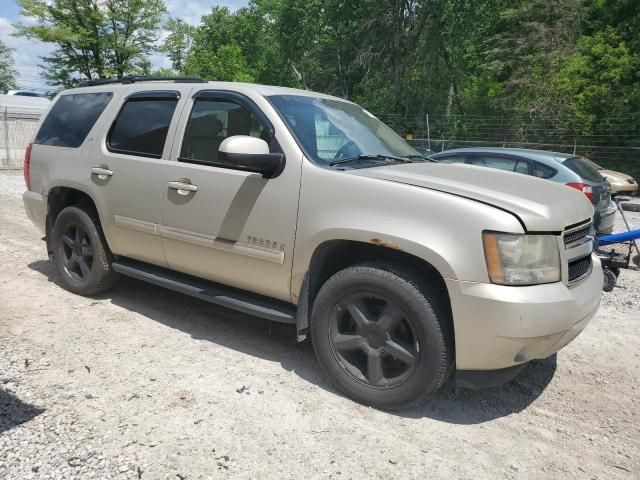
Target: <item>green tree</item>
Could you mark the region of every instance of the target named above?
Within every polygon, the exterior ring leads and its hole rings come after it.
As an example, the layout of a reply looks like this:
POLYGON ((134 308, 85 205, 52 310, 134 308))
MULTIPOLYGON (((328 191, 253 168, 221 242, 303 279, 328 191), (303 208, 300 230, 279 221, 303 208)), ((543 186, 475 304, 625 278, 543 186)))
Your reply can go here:
POLYGON ((226 7, 213 7, 209 14, 202 16, 202 24, 193 31, 193 43, 181 73, 199 76, 213 80, 222 80, 245 81, 265 83, 288 84, 288 80, 280 68, 279 46, 273 31, 273 20, 269 12, 256 2, 250 2, 249 6, 232 12, 226 7))
POLYGON ((13 88, 17 88, 16 81, 16 73, 14 69, 14 62, 12 52, 0 39, 0 92, 2 92, 13 88))
POLYGON ((186 58, 190 50, 192 44, 193 38, 194 27, 180 19, 170 18, 165 25, 165 29, 169 34, 164 41, 160 48, 161 52, 165 53, 171 62, 173 69, 178 72, 182 71, 185 65, 186 58))
POLYGON ((159 28, 166 11, 164 0, 52 0, 18 0, 22 15, 35 19, 35 24, 17 24, 17 35, 53 44, 57 47, 50 56, 44 57, 44 75, 51 85, 67 87, 72 86, 82 79, 107 78, 114 76, 120 78, 126 74, 143 73, 149 70, 147 55, 155 49, 154 45, 159 37, 159 28))

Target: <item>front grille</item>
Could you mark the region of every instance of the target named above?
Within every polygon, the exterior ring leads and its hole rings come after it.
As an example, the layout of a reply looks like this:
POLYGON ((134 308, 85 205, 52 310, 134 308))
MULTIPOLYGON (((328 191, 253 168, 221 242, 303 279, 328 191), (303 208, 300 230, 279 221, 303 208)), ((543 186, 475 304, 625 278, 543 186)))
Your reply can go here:
POLYGON ((564 236, 564 242, 565 246, 578 242, 588 236, 590 232, 591 228, 591 224, 583 227, 578 230, 567 233, 564 236))
POLYGON ((569 262, 568 269, 568 279, 569 283, 573 283, 579 280, 590 273, 592 268, 592 259, 590 254, 586 256, 569 262))

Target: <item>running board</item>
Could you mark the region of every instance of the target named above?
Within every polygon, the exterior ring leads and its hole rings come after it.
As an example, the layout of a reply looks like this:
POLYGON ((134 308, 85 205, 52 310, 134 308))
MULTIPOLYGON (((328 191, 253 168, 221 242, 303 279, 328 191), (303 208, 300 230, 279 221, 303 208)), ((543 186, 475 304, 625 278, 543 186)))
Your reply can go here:
POLYGON ((292 304, 239 289, 223 285, 189 275, 137 261, 120 257, 113 265, 113 269, 118 273, 178 292, 188 295, 225 307, 274 321, 292 324, 296 324, 296 307, 292 304))

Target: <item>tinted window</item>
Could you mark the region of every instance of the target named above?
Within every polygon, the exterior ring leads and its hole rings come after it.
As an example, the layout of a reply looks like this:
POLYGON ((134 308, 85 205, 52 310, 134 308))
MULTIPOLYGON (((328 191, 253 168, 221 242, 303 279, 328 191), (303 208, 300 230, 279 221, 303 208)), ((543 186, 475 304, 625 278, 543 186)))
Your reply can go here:
POLYGON ((534 161, 533 175, 539 178, 549 179, 556 175, 557 171, 551 167, 534 161))
POLYGON ((112 97, 112 93, 85 93, 60 96, 45 119, 33 143, 48 145, 75 148, 79 147, 83 142, 112 97))
POLYGON ((470 159, 469 163, 475 165, 498 169, 508 171, 515 172, 518 162, 517 160, 509 158, 499 156, 495 157, 487 155, 483 155, 481 156, 475 156, 470 159))
POLYGON ((576 157, 567 159, 563 164, 579 175, 583 179, 594 182, 605 182, 604 178, 598 171, 598 170, 591 165, 591 162, 586 159, 580 157, 576 157))
POLYGON ((246 135, 266 139, 267 132, 253 114, 240 105, 232 101, 215 99, 198 99, 194 105, 186 129, 180 156, 180 160, 194 160, 202 162, 208 162, 214 164, 218 162, 218 150, 223 140, 231 136, 240 135, 246 135))
POLYGON ((444 163, 448 164, 457 163, 465 163, 466 158, 463 156, 459 156, 451 155, 449 156, 439 157, 435 157, 434 160, 435 160, 439 163, 444 163))
POLYGON ((127 100, 112 127, 108 140, 108 144, 111 151, 128 154, 157 158, 161 158, 169 127, 178 101, 177 95, 173 97, 161 97, 151 98, 147 97, 131 98, 127 100))
POLYGON ((519 160, 516 166, 514 172, 528 175, 529 173, 529 167, 528 162, 523 160, 519 160))

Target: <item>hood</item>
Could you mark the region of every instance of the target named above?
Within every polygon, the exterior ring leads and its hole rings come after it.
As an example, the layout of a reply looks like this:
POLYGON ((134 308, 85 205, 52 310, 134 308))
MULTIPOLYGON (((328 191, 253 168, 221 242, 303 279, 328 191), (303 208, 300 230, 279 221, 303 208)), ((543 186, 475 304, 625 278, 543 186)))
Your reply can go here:
POLYGON ((599 170, 599 173, 604 177, 611 183, 628 183, 628 180, 634 180, 631 176, 620 172, 608 170, 599 170))
POLYGON ((562 184, 529 176, 487 168, 461 164, 413 163, 361 169, 347 170, 345 173, 415 186, 453 194, 491 205, 516 215, 525 226, 527 231, 546 232, 556 232, 564 230, 568 226, 576 224, 592 218, 594 213, 593 207, 584 194, 562 184))

